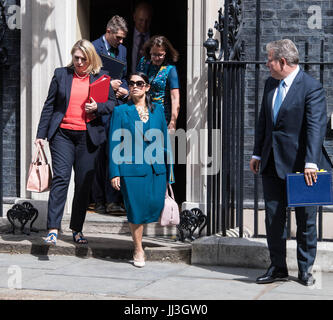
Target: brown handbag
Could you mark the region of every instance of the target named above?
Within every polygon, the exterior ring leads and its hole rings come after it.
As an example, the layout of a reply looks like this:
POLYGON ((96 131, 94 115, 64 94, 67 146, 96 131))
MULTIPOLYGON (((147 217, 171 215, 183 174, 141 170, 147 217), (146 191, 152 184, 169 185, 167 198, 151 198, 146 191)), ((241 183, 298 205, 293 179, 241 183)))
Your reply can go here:
POLYGON ((51 185, 52 177, 52 173, 50 165, 47 160, 43 147, 40 143, 38 143, 36 152, 33 160, 30 166, 27 181, 27 185, 26 187, 27 191, 37 192, 41 193, 42 192, 49 191, 51 185))

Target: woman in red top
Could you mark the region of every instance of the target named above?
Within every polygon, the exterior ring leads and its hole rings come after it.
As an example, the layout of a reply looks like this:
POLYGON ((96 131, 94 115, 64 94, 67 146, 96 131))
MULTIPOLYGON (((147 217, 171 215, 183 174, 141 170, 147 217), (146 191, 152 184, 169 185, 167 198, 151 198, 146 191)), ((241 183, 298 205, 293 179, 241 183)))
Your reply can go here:
POLYGON ((73 232, 73 242, 86 245, 87 241, 82 234, 82 230, 89 201, 90 189, 94 175, 94 166, 99 146, 107 139, 100 115, 111 113, 115 104, 114 90, 109 90, 108 100, 104 103, 98 103, 89 98, 89 85, 107 72, 101 71, 102 63, 92 44, 86 40, 78 40, 71 50, 72 62, 66 67, 56 69, 50 85, 49 92, 42 111, 37 133, 37 138, 35 142, 43 144, 44 139, 48 139, 52 160, 53 177, 48 204, 48 225, 49 233, 45 240, 46 244, 56 244, 68 191, 72 168, 74 169, 75 176, 74 180, 75 186, 70 226, 73 232))

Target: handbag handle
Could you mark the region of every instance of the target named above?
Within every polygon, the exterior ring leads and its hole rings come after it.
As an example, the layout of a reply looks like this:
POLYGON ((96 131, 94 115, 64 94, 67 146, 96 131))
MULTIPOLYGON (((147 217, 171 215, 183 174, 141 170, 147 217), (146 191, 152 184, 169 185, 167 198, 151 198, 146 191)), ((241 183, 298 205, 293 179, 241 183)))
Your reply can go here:
POLYGON ((170 191, 170 197, 174 200, 175 200, 174 197, 173 189, 172 188, 171 184, 167 183, 166 195, 169 195, 168 190, 170 191))
POLYGON ((43 146, 39 143, 38 142, 37 147, 35 155, 33 162, 34 163, 38 163, 36 162, 40 159, 42 163, 47 164, 48 164, 47 158, 45 153, 44 150, 43 146))

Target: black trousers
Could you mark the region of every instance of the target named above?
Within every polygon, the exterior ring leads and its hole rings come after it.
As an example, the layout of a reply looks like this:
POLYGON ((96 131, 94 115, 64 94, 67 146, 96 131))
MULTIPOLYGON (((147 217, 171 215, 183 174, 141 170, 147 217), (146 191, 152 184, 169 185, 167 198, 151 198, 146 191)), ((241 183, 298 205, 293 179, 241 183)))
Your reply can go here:
POLYGON ((115 190, 111 185, 109 177, 108 154, 108 146, 105 142, 100 148, 98 152, 95 171, 95 176, 93 182, 93 186, 91 192, 93 202, 98 203, 106 204, 107 203, 122 203, 123 201, 122 195, 120 191, 115 190))
POLYGON ((70 228, 75 231, 82 231, 88 205, 89 205, 89 196, 92 183, 94 176, 94 170, 96 158, 99 148, 92 144, 87 131, 78 131, 63 129, 59 128, 50 142, 50 148, 52 160, 53 177, 50 192, 48 204, 48 220, 47 218, 48 229, 61 229, 61 222, 67 197, 67 194, 71 176, 72 168, 74 169, 74 184, 75 184, 71 215, 70 228))
MULTIPOLYGON (((95 171, 95 176, 93 182, 93 186, 91 192, 92 201, 96 203, 100 203, 104 204, 109 203, 122 203, 123 201, 122 195, 120 191, 115 190, 111 185, 109 177, 109 169, 108 162, 109 164, 108 153, 108 143, 107 141, 101 145, 98 152, 95 171)), ((109 127, 111 115, 103 115, 102 120, 106 132, 107 140, 109 136, 109 127)))
MULTIPOLYGON (((268 167, 264 171, 262 176, 266 215, 265 220, 267 240, 272 265, 282 268, 287 268, 286 261, 286 240, 287 236, 286 223, 286 209, 287 205, 286 188, 286 184, 285 180, 279 178, 276 173, 274 162, 271 157, 268 167)), ((296 233, 298 270, 302 272, 309 272, 314 264, 317 248, 317 228, 316 224, 317 218, 317 207, 295 207, 297 232, 296 233)))

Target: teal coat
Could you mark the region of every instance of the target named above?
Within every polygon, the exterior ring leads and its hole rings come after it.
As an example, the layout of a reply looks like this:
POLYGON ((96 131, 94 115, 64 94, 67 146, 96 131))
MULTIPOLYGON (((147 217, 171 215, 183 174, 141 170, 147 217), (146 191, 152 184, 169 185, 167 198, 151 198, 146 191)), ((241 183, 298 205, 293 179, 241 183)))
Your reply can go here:
POLYGON ((141 177, 146 175, 153 170, 156 174, 161 174, 166 173, 167 178, 169 183, 174 183, 173 164, 170 140, 165 119, 163 107, 158 104, 154 104, 155 108, 152 113, 149 110, 149 121, 146 125, 141 121, 138 113, 133 103, 129 102, 130 103, 117 106, 114 109, 110 123, 109 140, 109 175, 110 179, 117 177, 141 177))

